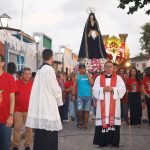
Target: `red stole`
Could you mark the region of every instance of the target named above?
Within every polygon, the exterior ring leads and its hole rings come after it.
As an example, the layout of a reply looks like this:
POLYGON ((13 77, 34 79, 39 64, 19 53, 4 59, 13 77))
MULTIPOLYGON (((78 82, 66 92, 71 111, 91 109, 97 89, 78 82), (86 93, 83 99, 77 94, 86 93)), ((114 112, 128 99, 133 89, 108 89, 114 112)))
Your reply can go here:
MULTIPOLYGON (((105 101, 106 103, 105 98, 105 92, 104 95, 104 100, 101 100, 101 111, 102 125, 102 129, 108 129, 109 127, 114 128, 115 116, 116 100, 113 99, 113 92, 110 92, 110 109, 109 118, 109 122, 110 123, 106 124, 106 119, 105 121, 106 116, 105 111, 105 101)), ((110 85, 112 87, 116 87, 117 79, 117 75, 113 74, 112 75, 110 85)), ((105 74, 102 74, 100 77, 100 85, 101 87, 105 87, 106 85, 106 81, 105 74)))

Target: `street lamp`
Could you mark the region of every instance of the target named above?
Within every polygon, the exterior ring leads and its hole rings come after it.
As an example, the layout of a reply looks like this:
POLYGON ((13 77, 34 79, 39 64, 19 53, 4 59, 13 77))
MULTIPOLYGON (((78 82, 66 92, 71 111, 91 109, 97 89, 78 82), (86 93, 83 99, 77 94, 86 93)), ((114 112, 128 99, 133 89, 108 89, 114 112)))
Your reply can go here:
MULTIPOLYGON (((0 16, 0 20, 2 28, 3 30, 4 28, 4 34, 8 28, 9 20, 10 22, 11 17, 10 17, 5 13, 0 16), (6 30, 5 31, 5 29, 6 29, 6 30)), ((5 54, 6 64, 8 63, 8 48, 9 50, 8 44, 6 38, 4 41, 5 50, 5 54)), ((5 65, 5 69, 7 70, 7 65, 5 65)))
POLYGON ((35 33, 34 38, 35 41, 38 45, 40 41, 40 36, 41 38, 40 34, 36 34, 35 33))
POLYGON ((37 56, 36 54, 37 58, 37 70, 39 66, 39 44, 41 36, 39 33, 35 33, 33 36, 36 44, 37 56))
POLYGON ((125 65, 128 69, 131 65, 129 61, 125 63, 125 65))
POLYGON ((5 13, 0 16, 0 20, 2 27, 7 28, 10 20, 12 18, 10 17, 5 13))
POLYGON ((64 55, 63 51, 59 50, 58 54, 60 63, 61 63, 61 67, 62 67, 61 71, 64 72, 64 55))
POLYGON ((60 48, 59 52, 62 59, 62 72, 64 72, 64 54, 66 47, 64 46, 60 46, 60 48))

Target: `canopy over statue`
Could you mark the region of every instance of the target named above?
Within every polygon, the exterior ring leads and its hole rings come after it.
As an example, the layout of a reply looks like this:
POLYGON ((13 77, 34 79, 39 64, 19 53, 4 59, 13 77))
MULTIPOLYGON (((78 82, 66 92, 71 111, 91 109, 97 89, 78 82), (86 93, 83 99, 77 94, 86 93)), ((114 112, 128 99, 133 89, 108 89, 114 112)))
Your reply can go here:
POLYGON ((96 18, 94 13, 92 12, 90 13, 85 26, 82 39, 80 48, 78 57, 80 58, 78 59, 87 58, 91 59, 95 58, 98 59, 102 58, 106 58, 107 56, 107 55, 104 45, 102 37, 98 23, 97 19, 96 18))

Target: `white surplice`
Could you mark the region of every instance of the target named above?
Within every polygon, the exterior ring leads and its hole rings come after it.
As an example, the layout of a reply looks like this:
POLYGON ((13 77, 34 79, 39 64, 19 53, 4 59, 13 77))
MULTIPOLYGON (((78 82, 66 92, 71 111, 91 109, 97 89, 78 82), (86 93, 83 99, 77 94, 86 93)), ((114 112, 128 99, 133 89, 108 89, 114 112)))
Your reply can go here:
MULTIPOLYGON (((126 91, 125 83, 124 82, 121 77, 117 75, 117 80, 116 87, 113 87, 114 94, 113 95, 113 99, 117 100, 116 101, 115 114, 115 120, 114 124, 117 125, 121 125, 121 108, 120 99, 122 99, 126 91)), ((95 81, 94 85, 92 89, 93 93, 93 96, 97 99, 96 116, 96 126, 100 126, 102 125, 101 110, 101 100, 104 100, 104 96, 103 87, 100 86, 100 76, 98 76, 95 81)), ((106 124, 109 124, 109 120, 110 104, 110 92, 105 92, 105 115, 106 113, 105 120, 106 124)), ((110 86, 110 84, 111 78, 106 78, 106 86, 110 86)))
POLYGON ((62 126, 58 109, 58 105, 59 106, 63 105, 62 98, 62 91, 60 87, 56 78, 55 72, 53 68, 49 65, 45 65, 40 69, 38 70, 35 78, 31 92, 30 100, 29 105, 28 115, 27 116, 26 127, 28 127, 36 129, 44 129, 48 131, 58 131, 62 129, 62 126))

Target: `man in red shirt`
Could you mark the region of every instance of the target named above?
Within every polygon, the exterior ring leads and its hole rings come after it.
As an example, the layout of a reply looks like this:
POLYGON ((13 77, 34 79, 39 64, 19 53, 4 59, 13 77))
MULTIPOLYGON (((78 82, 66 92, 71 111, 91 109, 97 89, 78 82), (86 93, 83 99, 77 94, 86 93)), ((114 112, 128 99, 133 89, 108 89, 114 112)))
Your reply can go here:
POLYGON ((11 128, 13 124, 13 118, 15 102, 15 97, 16 85, 13 76, 7 73, 3 70, 5 63, 4 57, 1 54, 0 56, 0 150, 10 150, 11 131, 11 128))
MULTIPOLYGON (((28 109, 30 94, 33 82, 31 79, 31 69, 29 68, 24 68, 22 72, 22 79, 16 81, 17 88, 16 97, 15 107, 14 124, 13 141, 13 146, 14 144, 13 150, 17 150, 19 149, 20 139, 20 133, 23 126, 24 125, 25 127, 26 120, 28 109)), ((25 150, 30 150, 30 146, 32 141, 32 129, 30 128, 26 128, 25 131, 25 142, 24 147, 25 145, 25 150)))

